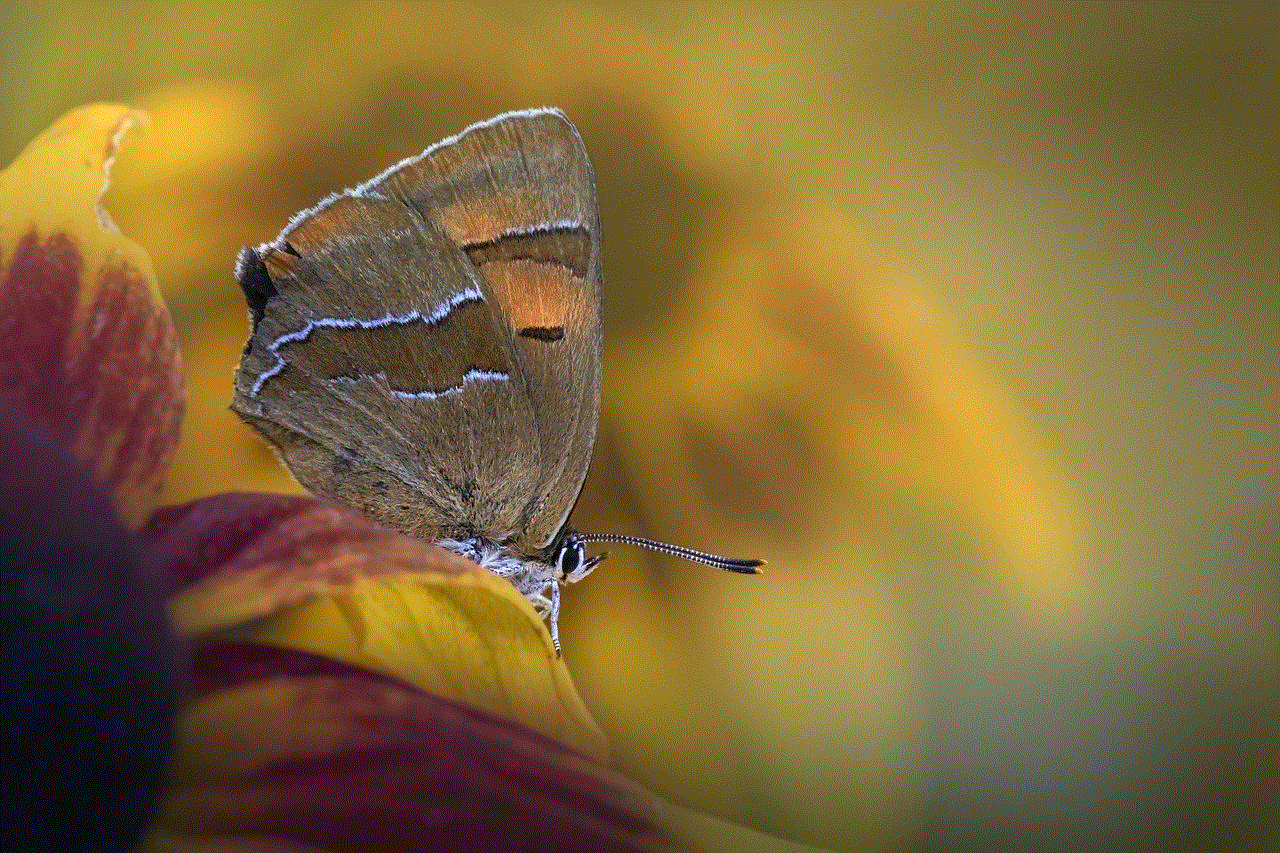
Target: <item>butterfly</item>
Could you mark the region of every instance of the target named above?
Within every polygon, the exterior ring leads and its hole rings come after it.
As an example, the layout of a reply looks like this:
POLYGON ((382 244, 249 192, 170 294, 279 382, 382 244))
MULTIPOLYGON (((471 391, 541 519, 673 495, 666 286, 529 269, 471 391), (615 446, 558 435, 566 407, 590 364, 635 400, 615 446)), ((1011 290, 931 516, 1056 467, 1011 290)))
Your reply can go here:
POLYGON ((294 216, 273 241, 241 251, 235 271, 247 301, 252 327, 236 376, 233 410, 262 436, 305 488, 396 530, 442 544, 512 582, 548 622, 559 655, 560 586, 584 579, 605 555, 586 557, 585 545, 596 542, 633 544, 732 571, 755 574, 762 561, 726 558, 632 536, 576 533, 567 523, 585 479, 597 431, 601 372, 601 280, 600 225, 593 171, 579 133, 559 109, 545 108, 510 112, 469 126, 353 189, 334 194, 294 216))

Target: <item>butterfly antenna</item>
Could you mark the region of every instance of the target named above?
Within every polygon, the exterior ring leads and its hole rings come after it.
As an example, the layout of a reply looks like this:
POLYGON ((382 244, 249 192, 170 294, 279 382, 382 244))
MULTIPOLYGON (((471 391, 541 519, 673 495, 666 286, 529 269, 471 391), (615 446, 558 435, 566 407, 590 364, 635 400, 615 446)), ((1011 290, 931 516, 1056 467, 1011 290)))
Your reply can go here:
POLYGON ((578 534, 581 541, 589 543, 618 543, 636 546, 667 555, 681 558, 731 572, 746 574, 761 574, 760 566, 764 564, 764 560, 754 559, 734 559, 635 536, 616 534, 578 534))

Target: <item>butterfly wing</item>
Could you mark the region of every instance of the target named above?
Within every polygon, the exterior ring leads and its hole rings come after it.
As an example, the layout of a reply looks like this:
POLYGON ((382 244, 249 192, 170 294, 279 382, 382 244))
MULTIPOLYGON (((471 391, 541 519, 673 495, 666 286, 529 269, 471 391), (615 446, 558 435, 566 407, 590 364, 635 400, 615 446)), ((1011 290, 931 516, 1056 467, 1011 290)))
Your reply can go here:
POLYGON ((559 532, 573 506, 587 472, 598 422, 601 345, 600 301, 601 271, 599 214, 592 170, 580 135, 560 110, 541 109, 509 113, 472 127, 370 182, 376 191, 404 201, 434 223, 462 249, 480 273, 510 335, 524 381, 538 439, 540 467, 518 535, 517 549, 529 553, 545 548, 559 532))
POLYGON ((296 478, 311 491, 358 509, 379 522, 419 535, 485 534, 517 522, 527 497, 513 472, 539 466, 536 432, 511 342, 472 265, 453 242, 398 201, 342 195, 294 222, 276 244, 243 253, 238 271, 256 321, 237 375, 233 408, 273 444, 296 478))
POLYGON ((533 110, 499 116, 443 141, 357 188, 301 213, 272 244, 244 252, 237 271, 256 322, 237 376, 234 409, 271 442, 302 485, 399 529, 427 537, 480 535, 531 556, 549 546, 567 518, 585 476, 596 431, 600 371, 599 230, 592 173, 579 134, 558 110, 533 110))

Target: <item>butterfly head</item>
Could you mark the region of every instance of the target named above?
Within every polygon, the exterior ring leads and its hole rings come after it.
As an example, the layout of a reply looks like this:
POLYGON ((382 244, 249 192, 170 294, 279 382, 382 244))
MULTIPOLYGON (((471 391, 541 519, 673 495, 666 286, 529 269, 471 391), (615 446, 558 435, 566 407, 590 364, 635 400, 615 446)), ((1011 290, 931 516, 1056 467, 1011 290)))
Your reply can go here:
POLYGON ((583 579, 607 556, 607 552, 587 559, 585 551, 586 540, 583 535, 569 530, 553 548, 551 561, 555 569, 555 579, 562 583, 574 583, 583 579))

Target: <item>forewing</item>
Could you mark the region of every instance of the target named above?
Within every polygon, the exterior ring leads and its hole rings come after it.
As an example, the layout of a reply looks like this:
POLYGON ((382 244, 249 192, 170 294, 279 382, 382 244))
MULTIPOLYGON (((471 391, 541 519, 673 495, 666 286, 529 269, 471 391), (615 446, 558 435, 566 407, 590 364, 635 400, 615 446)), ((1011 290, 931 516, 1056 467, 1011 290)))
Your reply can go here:
POLYGON ((359 191, 403 200, 455 242, 479 272, 509 334, 526 389, 540 451, 516 547, 529 554, 547 546, 558 533, 577 498, 589 464, 597 427, 600 377, 600 230, 593 174, 581 137, 559 110, 545 109, 510 113, 476 125, 402 163, 362 187, 359 191))

